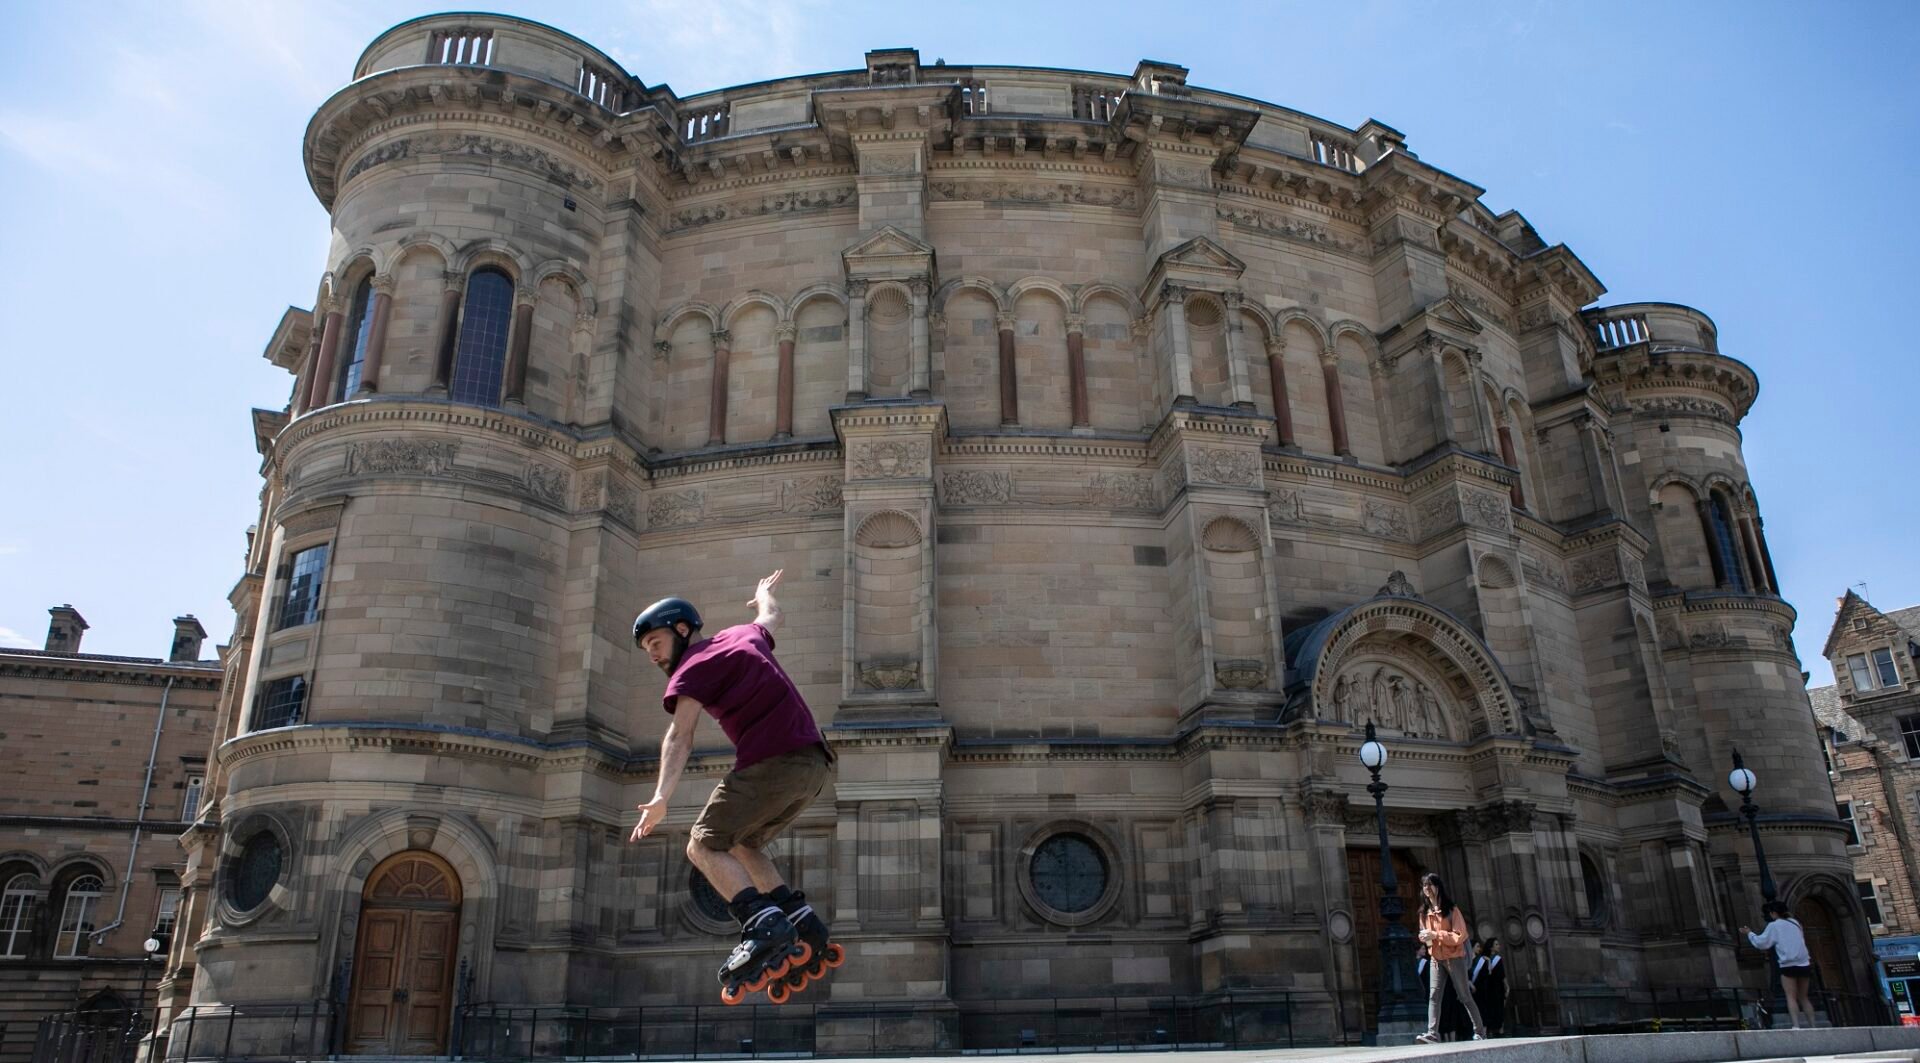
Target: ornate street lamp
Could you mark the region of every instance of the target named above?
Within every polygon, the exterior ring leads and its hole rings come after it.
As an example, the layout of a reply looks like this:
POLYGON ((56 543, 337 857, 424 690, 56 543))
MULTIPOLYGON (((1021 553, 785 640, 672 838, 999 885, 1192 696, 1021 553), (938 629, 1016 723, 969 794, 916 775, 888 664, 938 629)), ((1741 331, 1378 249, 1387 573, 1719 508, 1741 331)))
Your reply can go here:
POLYGON ((1757 775, 1745 766, 1736 747, 1732 753, 1734 767, 1728 776, 1729 785, 1742 796, 1741 814, 1746 818, 1760 878, 1760 885, 1764 900, 1770 902, 1776 900, 1776 891, 1757 830, 1757 808, 1751 800, 1751 794, 1757 787, 1757 775))
POLYGON ((1381 1031, 1388 1031, 1393 1025, 1425 1022, 1424 993, 1416 990, 1413 977, 1414 955, 1412 934, 1402 922, 1404 911, 1391 856, 1384 807, 1384 796, 1389 787, 1379 777, 1388 756, 1387 748, 1376 739, 1374 723, 1370 720, 1366 725, 1365 740, 1359 751, 1359 758, 1372 777, 1368 790, 1375 800, 1381 863, 1381 894, 1379 904, 1381 927, 1379 939, 1380 979, 1378 1022, 1381 1031))
POLYGON ((131 1042, 149 1036, 151 1031, 145 1028, 145 998, 151 963, 154 957, 167 951, 170 939, 170 931, 156 927, 143 942, 140 991, 136 1007, 129 1021, 126 1038, 131 1042))

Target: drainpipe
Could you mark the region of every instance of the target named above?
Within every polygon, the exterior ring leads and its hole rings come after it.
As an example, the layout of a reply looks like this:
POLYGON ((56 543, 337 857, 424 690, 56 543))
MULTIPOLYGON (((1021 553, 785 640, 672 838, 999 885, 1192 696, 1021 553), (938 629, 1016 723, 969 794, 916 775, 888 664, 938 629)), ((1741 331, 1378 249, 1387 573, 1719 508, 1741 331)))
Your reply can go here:
POLYGON ((134 868, 140 844, 144 820, 154 774, 158 746, 164 725, 164 716, 175 677, 169 677, 164 689, 157 714, 140 803, 137 810, 128 860, 123 878, 120 898, 115 920, 107 926, 93 932, 91 936, 95 945, 101 944, 106 934, 123 925, 126 905, 133 881, 134 868))

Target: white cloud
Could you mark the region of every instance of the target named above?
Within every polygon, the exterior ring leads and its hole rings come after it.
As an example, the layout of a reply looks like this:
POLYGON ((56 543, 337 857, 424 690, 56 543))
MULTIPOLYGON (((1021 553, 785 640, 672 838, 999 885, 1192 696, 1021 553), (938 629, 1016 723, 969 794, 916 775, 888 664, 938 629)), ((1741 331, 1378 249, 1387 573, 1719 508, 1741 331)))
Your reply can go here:
POLYGON ((0 626, 0 648, 39 649, 41 644, 22 635, 10 628, 0 626))

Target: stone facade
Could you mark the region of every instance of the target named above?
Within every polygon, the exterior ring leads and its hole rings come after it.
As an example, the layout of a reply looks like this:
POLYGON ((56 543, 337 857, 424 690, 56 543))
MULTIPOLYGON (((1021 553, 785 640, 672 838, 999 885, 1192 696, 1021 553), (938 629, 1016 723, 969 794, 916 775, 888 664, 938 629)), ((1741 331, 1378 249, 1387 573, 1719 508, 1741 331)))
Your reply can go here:
MULTIPOLYGON (((1824 650, 1837 682, 1808 692, 1823 733, 1838 810, 1853 823, 1855 844, 1849 845, 1857 889, 1878 910, 1878 919, 1868 913, 1883 986, 1911 978, 1909 964, 1920 950, 1920 873, 1913 841, 1920 829, 1920 685, 1916 682, 1916 660, 1920 660, 1920 607, 1882 612, 1851 591, 1843 596, 1824 650), (1886 961, 1896 964, 1894 978, 1887 978, 1886 961)), ((1893 998, 1907 1015, 1916 1012, 1910 984, 1893 998)))
MULTIPOLYGON (((351 1051, 429 1051, 444 1043, 452 1002, 625 1005, 704 1002, 729 929, 700 904, 679 849, 726 752, 698 754, 665 829, 638 846, 624 839, 652 784, 662 678, 630 644, 630 618, 648 600, 681 593, 726 623, 766 570, 787 569, 780 654, 840 751, 839 783, 777 848, 784 869, 828 915, 852 960, 809 998, 832 1008, 906 1000, 927 1017, 899 1040, 949 1045, 980 1002, 1081 992, 1128 998, 1286 988, 1300 1022, 1343 1036, 1370 1024, 1377 851, 1357 726, 1375 720, 1392 750, 1388 824, 1398 861, 1448 874, 1480 933, 1503 936, 1523 991, 1762 984, 1765 970, 1730 934, 1758 908, 1750 855, 1723 781, 1735 738, 1765 782, 1767 853, 1788 894, 1857 922, 1848 862, 1745 470, 1738 427, 1758 388, 1700 312, 1664 303, 1585 309, 1604 289, 1579 260, 1372 121, 1356 130, 1188 84, 1185 68, 1145 62, 1130 76, 922 64, 912 50, 869 53, 864 70, 777 80, 685 99, 633 78, 587 43, 515 18, 452 14, 407 22, 379 38, 307 129, 305 162, 336 236, 311 310, 288 310, 265 355, 295 376, 288 410, 254 414, 264 462, 261 531, 236 594, 238 685, 213 767, 218 825, 192 837, 185 881, 204 896, 192 1000, 202 1005, 338 998, 351 1051), (274 889, 240 908, 229 884, 248 845, 284 856, 274 889), (434 882, 435 901, 398 914, 378 894, 399 879, 434 882), (286 604, 321 547, 317 606, 289 625, 286 604), (385 977, 398 968, 411 1002, 392 1009, 385 977)), ((1861 932, 1834 944, 1849 989, 1865 987, 1861 932)))
POLYGON ((54 607, 45 651, 0 648, 0 749, 4 749, 10 782, 0 790, 0 1052, 0 1060, 26 1060, 32 1053, 37 1020, 50 1014, 85 1010, 124 1030, 134 1010, 154 1005, 163 972, 191 972, 192 950, 185 934, 169 936, 169 957, 147 960, 143 946, 151 931, 175 918, 180 891, 181 837, 210 793, 203 784, 223 677, 220 662, 198 660, 204 632, 192 616, 176 619, 168 658, 130 658, 81 652, 86 623, 73 606, 54 607))

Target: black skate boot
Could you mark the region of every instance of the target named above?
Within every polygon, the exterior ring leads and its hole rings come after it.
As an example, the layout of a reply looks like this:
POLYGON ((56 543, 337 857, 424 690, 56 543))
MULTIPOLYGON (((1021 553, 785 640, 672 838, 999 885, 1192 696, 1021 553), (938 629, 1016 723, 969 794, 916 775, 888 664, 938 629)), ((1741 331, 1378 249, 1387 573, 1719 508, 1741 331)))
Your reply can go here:
POLYGON ((749 994, 758 991, 787 974, 795 959, 804 960, 805 946, 799 942, 795 927, 778 906, 770 904, 748 918, 743 927, 741 939, 718 972, 723 1003, 735 1006, 749 994))
POLYGON ((840 944, 829 941, 829 928, 799 891, 777 891, 770 898, 775 899, 796 929, 799 940, 807 949, 808 955, 794 962, 786 975, 766 986, 770 1003, 780 1004, 806 988, 812 982, 824 978, 827 970, 843 966, 846 954, 840 944))

